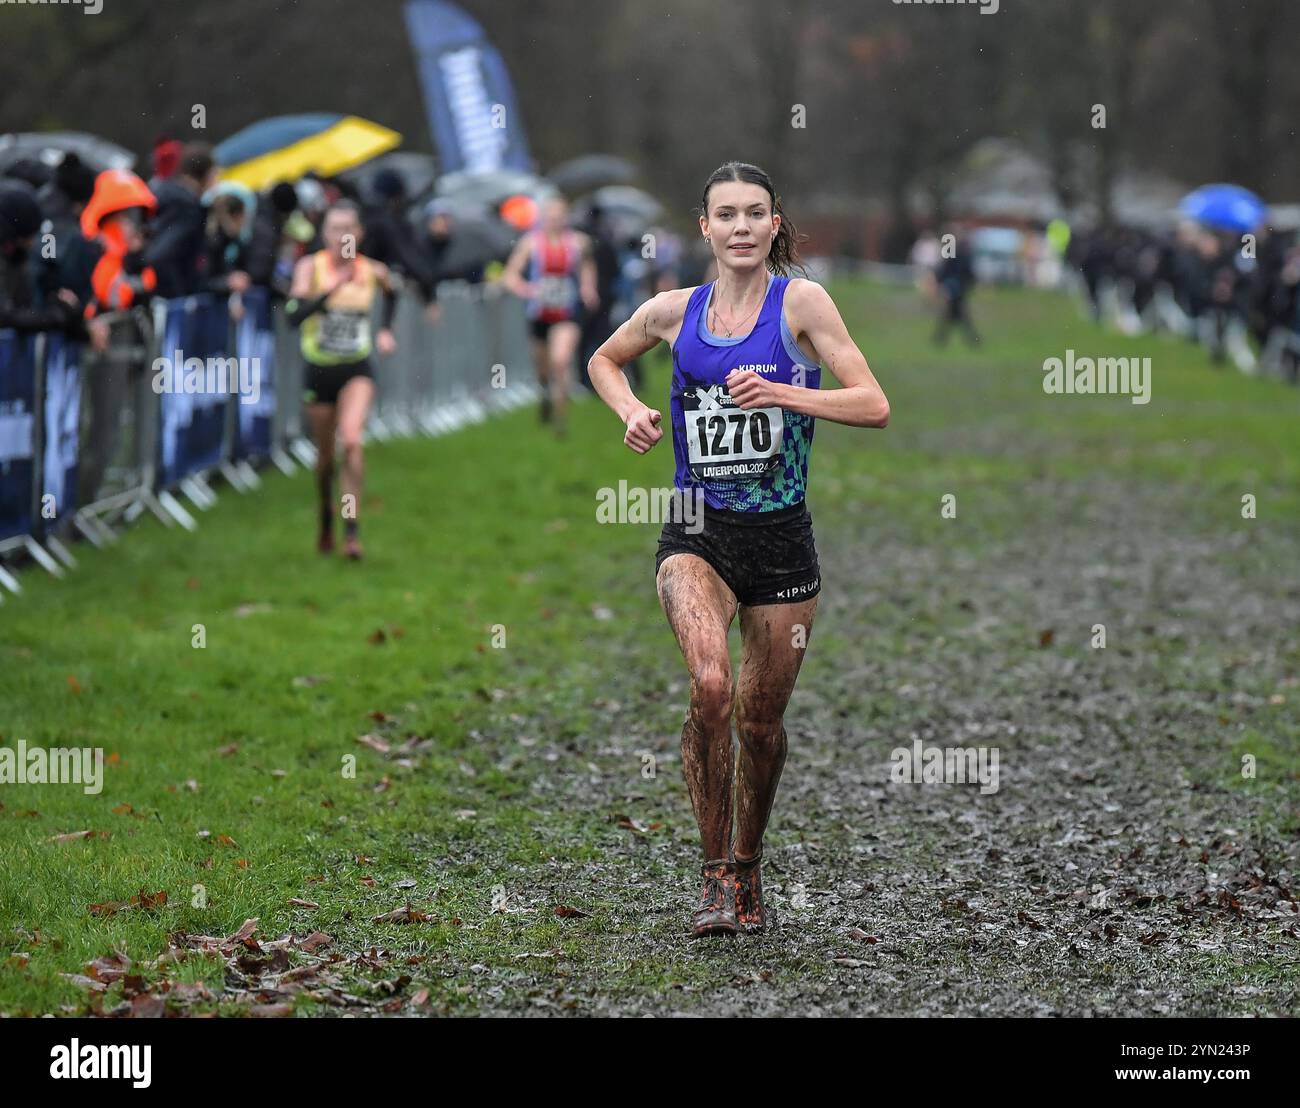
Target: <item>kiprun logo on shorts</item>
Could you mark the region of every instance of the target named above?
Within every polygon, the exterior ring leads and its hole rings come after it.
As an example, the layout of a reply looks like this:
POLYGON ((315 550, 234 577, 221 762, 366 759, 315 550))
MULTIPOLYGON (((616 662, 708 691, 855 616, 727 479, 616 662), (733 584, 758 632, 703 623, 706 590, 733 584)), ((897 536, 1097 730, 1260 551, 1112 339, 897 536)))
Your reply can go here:
POLYGON ((259 358, 210 357, 206 359, 197 357, 185 358, 182 351, 176 350, 174 358, 158 357, 151 363, 154 374, 152 383, 153 391, 158 394, 210 395, 227 393, 239 396, 241 404, 257 404, 260 397, 260 383, 261 367, 259 358))
POLYGON ((1150 357, 1077 357, 1072 349, 1067 349, 1065 359, 1051 357, 1043 362, 1043 391, 1050 394, 1107 395, 1131 395, 1132 403, 1144 405, 1150 401, 1152 379, 1150 357))
POLYGON ((891 782, 898 784, 956 784, 979 783, 981 794, 995 793, 999 787, 999 747, 924 747, 922 740, 913 740, 912 746, 895 748, 891 753, 891 782))
POLYGON ((954 5, 977 6, 981 8, 981 14, 997 14, 1000 8, 1000 0, 893 0, 894 5, 954 5))
POLYGON ((685 490, 665 487, 647 488, 631 486, 624 480, 620 480, 617 490, 605 486, 597 490, 596 519, 598 523, 662 523, 670 521, 684 524, 684 530, 689 533, 700 533, 703 529, 703 489, 685 490))
POLYGON ((19 740, 16 750, 8 747, 0 747, 0 784, 81 784, 86 795, 96 795, 102 790, 104 758, 103 748, 59 748, 29 747, 24 740, 19 740))
POLYGON ((81 1044, 78 1038, 72 1038, 69 1045, 57 1045, 51 1048, 50 1078, 55 1079, 129 1079, 135 1088, 149 1088, 151 1083, 151 1045, 132 1044, 128 1046, 81 1044))

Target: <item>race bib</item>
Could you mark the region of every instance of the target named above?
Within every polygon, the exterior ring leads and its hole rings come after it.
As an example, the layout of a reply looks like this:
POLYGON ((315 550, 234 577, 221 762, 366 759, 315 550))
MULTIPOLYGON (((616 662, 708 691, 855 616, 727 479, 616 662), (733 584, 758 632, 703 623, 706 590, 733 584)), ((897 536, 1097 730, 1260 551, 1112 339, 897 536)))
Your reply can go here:
POLYGON ((318 336, 318 347, 324 352, 340 356, 362 356, 368 351, 370 340, 370 321, 368 315, 352 312, 327 311, 321 318, 318 336))
POLYGON ((720 480, 751 479, 762 475, 777 464, 781 452, 783 436, 783 410, 777 406, 745 410, 737 406, 723 385, 706 388, 687 389, 682 397, 690 473, 697 479, 720 480))
POLYGON ((538 302, 543 308, 556 309, 569 308, 573 299, 573 284, 571 276, 547 275, 541 277, 538 282, 537 295, 538 302))

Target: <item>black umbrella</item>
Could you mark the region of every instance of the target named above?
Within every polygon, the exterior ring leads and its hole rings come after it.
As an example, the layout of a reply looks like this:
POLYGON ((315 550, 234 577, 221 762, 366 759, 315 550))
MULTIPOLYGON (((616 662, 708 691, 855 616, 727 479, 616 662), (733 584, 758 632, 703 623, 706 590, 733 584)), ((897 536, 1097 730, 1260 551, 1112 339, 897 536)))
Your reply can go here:
POLYGON ((109 169, 132 169, 137 159, 128 149, 92 134, 77 132, 58 132, 32 133, 0 134, 0 173, 10 165, 25 160, 35 160, 52 167, 59 163, 65 153, 75 152, 83 163, 97 172, 109 169))
POLYGON ((420 199, 432 189, 437 175, 434 155, 402 151, 391 151, 339 174, 342 179, 357 186, 363 196, 369 199, 372 194, 371 185, 376 174, 385 169, 395 170, 402 178, 406 186, 407 195, 414 200, 420 199))
POLYGON ((491 208, 513 195, 526 193, 539 199, 544 193, 556 191, 553 185, 534 174, 513 170, 499 170, 485 173, 459 172, 448 174, 439 179, 436 191, 438 198, 447 200, 461 207, 476 206, 481 209, 491 208))
POLYGON ((549 172, 546 177, 557 187, 573 196, 609 185, 626 184, 634 180, 637 174, 634 166, 624 158, 606 154, 589 154, 566 161, 549 172))
POLYGON ((492 261, 503 261, 508 257, 520 233, 517 229, 490 215, 469 214, 446 203, 435 201, 451 218, 450 242, 439 263, 440 273, 447 277, 454 277, 484 266, 492 261))

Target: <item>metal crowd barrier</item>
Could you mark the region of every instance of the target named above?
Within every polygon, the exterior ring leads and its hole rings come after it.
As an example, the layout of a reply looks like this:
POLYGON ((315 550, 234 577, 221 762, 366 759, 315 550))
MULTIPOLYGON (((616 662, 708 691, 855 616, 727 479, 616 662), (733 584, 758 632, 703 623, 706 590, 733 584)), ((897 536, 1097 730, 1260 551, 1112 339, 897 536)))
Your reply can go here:
MULTIPOLYGON (((97 547, 116 540, 117 529, 149 511, 168 526, 197 527, 196 517, 181 500, 201 512, 216 502, 212 483, 218 476, 241 494, 259 487, 258 468, 271 463, 286 474, 315 463, 315 450, 305 434, 302 411, 303 371, 297 335, 262 289, 241 297, 234 313, 226 300, 205 293, 104 316, 112 338, 102 354, 52 335, 23 336, 0 330, 0 586, 21 591, 2 559, 23 552, 56 576, 77 563, 63 541, 75 530, 97 547), (243 403, 236 387, 242 357, 247 373, 256 372, 258 403, 243 403), (198 390, 185 390, 185 362, 195 357, 205 372, 198 390), (225 366, 225 389, 213 388, 212 366, 225 366)), ((495 286, 445 282, 439 286, 440 321, 433 326, 417 296, 403 292, 393 324, 398 350, 390 357, 373 354, 377 392, 367 432, 376 440, 419 434, 439 435, 537 399, 522 302, 495 286)))

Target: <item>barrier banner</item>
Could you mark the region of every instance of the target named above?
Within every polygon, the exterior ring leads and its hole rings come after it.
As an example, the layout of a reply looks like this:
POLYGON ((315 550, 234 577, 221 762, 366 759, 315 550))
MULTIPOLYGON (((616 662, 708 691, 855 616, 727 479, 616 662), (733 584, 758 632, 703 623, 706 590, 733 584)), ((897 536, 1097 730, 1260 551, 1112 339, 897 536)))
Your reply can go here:
POLYGON ((241 375, 241 389, 238 397, 234 459, 270 456, 273 444, 273 425, 276 409, 276 336, 269 289, 254 287, 242 294, 244 313, 236 325, 235 344, 241 375))
POLYGON ((217 465, 221 459, 227 405, 240 384, 236 359, 226 357, 229 321, 226 300, 205 294, 165 301, 159 353, 151 369, 153 390, 160 394, 159 454, 161 487, 170 488, 188 476, 217 465))
POLYGON ((47 334, 45 347, 43 496, 39 511, 44 521, 68 519, 76 510, 78 505, 79 428, 81 393, 80 346, 57 334, 47 334))
POLYGON ((32 530, 32 504, 34 471, 33 442, 35 399, 35 337, 0 329, 0 539, 30 534, 32 530))

